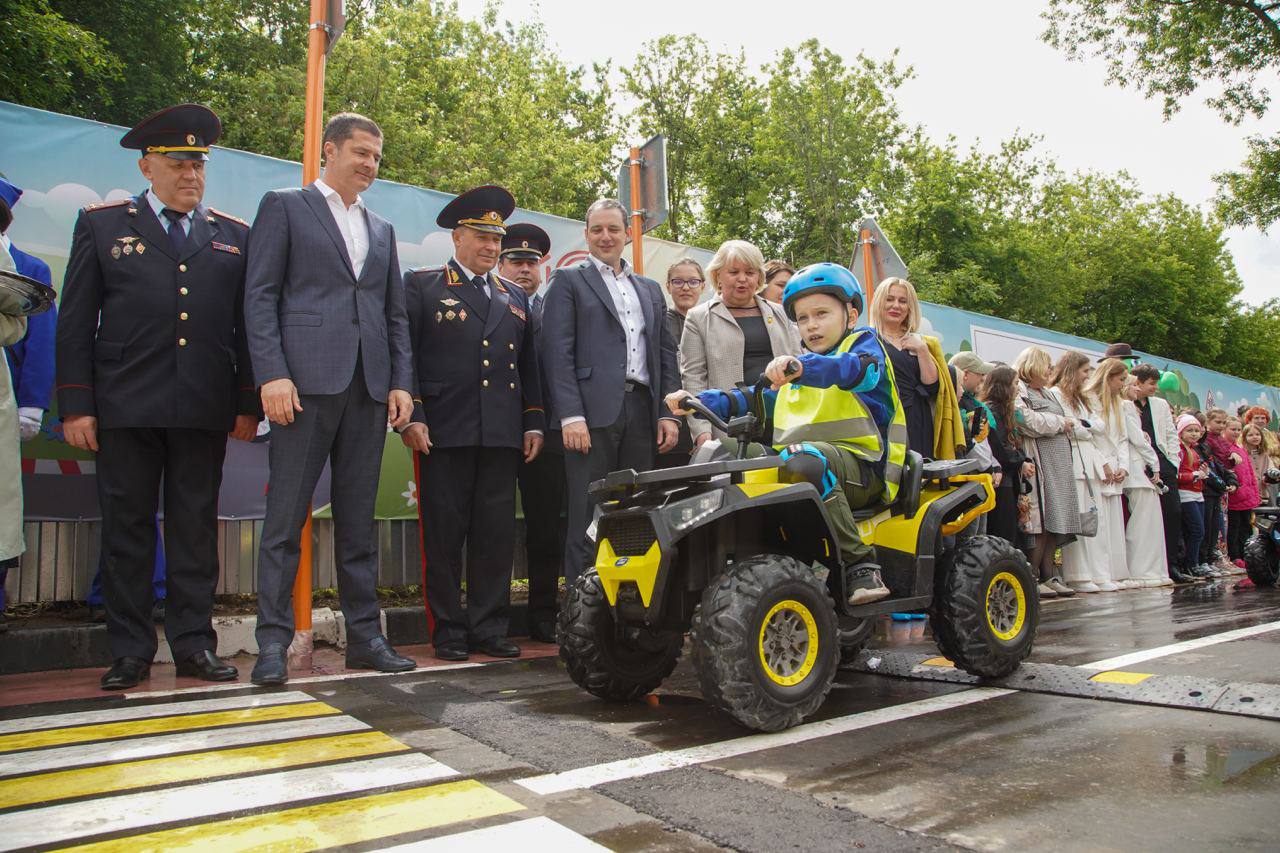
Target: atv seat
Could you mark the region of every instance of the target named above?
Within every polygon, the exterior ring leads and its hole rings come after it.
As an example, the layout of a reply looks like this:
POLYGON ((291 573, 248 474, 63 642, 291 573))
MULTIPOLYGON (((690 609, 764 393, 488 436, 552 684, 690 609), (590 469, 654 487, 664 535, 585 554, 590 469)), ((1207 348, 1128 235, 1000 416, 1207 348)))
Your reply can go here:
POLYGON ((920 454, 914 451, 907 450, 902 479, 897 497, 893 504, 888 506, 882 503, 878 503, 862 508, 853 510, 851 514, 854 520, 868 520, 889 508, 894 515, 904 515, 908 518, 912 518, 919 507, 922 483, 922 469, 925 464, 920 454))

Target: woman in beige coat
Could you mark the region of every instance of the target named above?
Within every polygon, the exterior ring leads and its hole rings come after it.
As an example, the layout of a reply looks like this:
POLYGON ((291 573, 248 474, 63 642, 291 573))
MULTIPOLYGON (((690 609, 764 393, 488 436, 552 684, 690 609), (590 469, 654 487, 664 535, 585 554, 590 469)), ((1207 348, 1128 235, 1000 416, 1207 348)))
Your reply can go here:
MULTIPOLYGON (((757 247, 747 241, 731 240, 722 244, 705 271, 716 295, 688 311, 679 348, 682 388, 692 394, 711 389, 730 389, 743 382, 753 383, 772 359, 782 355, 799 355, 801 348, 799 332, 786 316, 781 306, 764 300, 759 294, 764 284, 764 257, 757 247)), ((689 424, 695 447, 712 437, 712 427, 705 421, 689 415, 689 424)))
MULTIPOLYGON (((7 365, 0 362, 0 631, 4 630, 3 608, 4 604, 3 586, 8 570, 25 549, 23 534, 23 506, 17 409, 7 365)), ((22 339, 26 331, 26 317, 0 313, 0 346, 6 346, 22 339)), ((14 271, 13 259, 4 248, 0 246, 0 269, 14 271)))

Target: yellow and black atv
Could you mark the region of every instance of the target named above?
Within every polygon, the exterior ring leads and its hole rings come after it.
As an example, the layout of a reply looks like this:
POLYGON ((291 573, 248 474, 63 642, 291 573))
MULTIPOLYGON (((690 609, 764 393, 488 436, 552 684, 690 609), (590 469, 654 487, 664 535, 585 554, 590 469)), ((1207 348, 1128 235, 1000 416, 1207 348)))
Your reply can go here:
POLYGON ((693 660, 704 697, 748 728, 770 732, 797 725, 823 704, 841 661, 857 654, 869 640, 876 615, 926 609, 940 652, 965 671, 988 678, 1008 675, 1031 653, 1039 616, 1036 580, 1024 555, 1002 538, 970 534, 969 525, 994 506, 993 481, 970 460, 927 462, 911 451, 896 501, 854 512, 861 539, 874 547, 890 597, 852 608, 848 605, 838 544, 817 489, 809 482, 786 482, 780 456, 748 457, 748 444, 769 439, 762 380, 754 388, 751 413, 725 422, 692 398, 685 403, 734 440, 725 444, 712 440, 700 447, 687 467, 645 472, 617 471, 590 486, 601 502, 595 524, 596 560, 568 591, 559 619, 560 654, 572 679, 588 692, 610 701, 630 701, 653 691, 675 668, 689 631, 693 660))

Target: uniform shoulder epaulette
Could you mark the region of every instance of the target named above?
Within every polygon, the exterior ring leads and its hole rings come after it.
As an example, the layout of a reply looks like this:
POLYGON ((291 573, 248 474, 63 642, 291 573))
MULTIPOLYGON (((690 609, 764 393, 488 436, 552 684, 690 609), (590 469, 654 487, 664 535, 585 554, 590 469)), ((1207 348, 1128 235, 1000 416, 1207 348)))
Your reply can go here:
POLYGON ((245 220, 233 215, 211 207, 208 209, 210 213, 242 225, 246 227, 250 227, 250 224, 245 220))
POLYGON ((95 203, 88 205, 82 209, 86 212, 94 212, 105 209, 117 207, 133 203, 135 199, 129 198, 107 201, 95 203))
POLYGON ((446 265, 436 265, 434 266, 425 266, 413 268, 409 271, 412 273, 419 273, 440 272, 445 270, 446 265))

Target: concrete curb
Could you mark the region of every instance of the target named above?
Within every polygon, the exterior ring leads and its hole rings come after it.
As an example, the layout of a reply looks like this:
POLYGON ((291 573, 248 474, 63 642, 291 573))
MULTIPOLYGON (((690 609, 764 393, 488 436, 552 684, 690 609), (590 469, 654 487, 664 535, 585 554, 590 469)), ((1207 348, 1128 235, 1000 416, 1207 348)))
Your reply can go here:
MULTIPOLYGON (((66 669, 104 667, 111 663, 105 624, 83 624, 32 628, 11 628, 0 640, 0 675, 66 669)), ((381 614, 384 633, 393 645, 415 645, 428 643, 427 621, 424 607, 386 607, 381 614)), ((256 615, 218 616, 213 620, 218 639, 217 654, 228 657, 243 653, 256 654, 258 649, 255 637, 256 615)), ((345 620, 340 612, 326 607, 313 610, 313 638, 315 643, 329 645, 342 649, 346 646, 345 620)), ((527 606, 520 602, 509 607, 509 634, 515 636, 527 635, 527 606)), ((173 663, 172 653, 164 637, 163 627, 157 627, 159 645, 155 659, 155 663, 173 663)))

